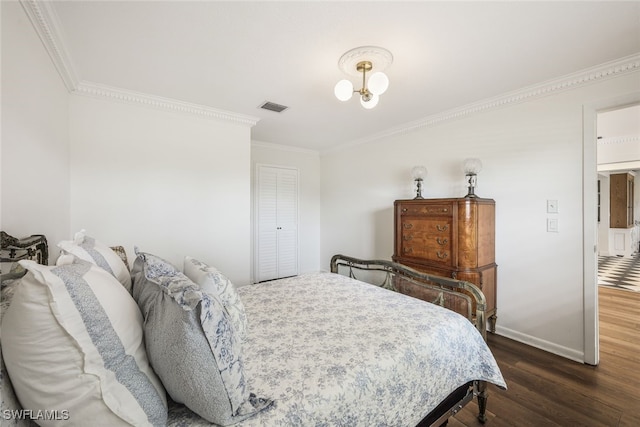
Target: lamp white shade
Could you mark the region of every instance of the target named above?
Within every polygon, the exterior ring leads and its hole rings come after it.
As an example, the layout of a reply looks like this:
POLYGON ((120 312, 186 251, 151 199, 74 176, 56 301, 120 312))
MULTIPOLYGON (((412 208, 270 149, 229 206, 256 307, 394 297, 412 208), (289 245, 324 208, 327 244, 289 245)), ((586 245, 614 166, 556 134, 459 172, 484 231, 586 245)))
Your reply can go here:
POLYGON ((377 95, 381 95, 388 89, 389 85, 389 80, 387 76, 382 72, 376 72, 371 75, 368 81, 368 88, 370 92, 377 95))
POLYGON ((353 84, 349 80, 343 79, 338 82, 335 86, 334 91, 336 97, 341 101, 346 101, 350 99, 353 95, 353 84))
POLYGON ((463 161, 463 169, 466 175, 467 174, 478 174, 482 169, 482 162, 477 158, 468 158, 463 161))
POLYGON ((361 97, 360 101, 362 106, 366 109, 371 109, 375 107, 378 104, 379 100, 379 96, 376 94, 371 94, 369 101, 365 101, 364 97, 361 97))
POLYGON ((411 173, 412 178, 415 180, 421 179, 421 180, 425 178, 427 174, 427 169, 423 166, 416 166, 412 168, 411 173))

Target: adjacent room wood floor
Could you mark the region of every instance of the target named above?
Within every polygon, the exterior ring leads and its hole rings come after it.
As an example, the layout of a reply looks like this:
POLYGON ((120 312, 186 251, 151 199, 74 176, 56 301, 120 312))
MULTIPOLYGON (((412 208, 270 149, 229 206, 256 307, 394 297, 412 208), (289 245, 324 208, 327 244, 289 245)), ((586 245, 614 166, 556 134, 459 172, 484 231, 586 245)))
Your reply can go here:
MULTIPOLYGON (((640 426, 640 293, 599 287, 600 351, 600 364, 596 367, 577 363, 505 338, 490 334, 489 343, 508 385, 508 391, 503 391, 490 384, 486 426, 640 426)), ((448 427, 482 426, 476 419, 477 407, 475 400, 449 421, 448 427)))

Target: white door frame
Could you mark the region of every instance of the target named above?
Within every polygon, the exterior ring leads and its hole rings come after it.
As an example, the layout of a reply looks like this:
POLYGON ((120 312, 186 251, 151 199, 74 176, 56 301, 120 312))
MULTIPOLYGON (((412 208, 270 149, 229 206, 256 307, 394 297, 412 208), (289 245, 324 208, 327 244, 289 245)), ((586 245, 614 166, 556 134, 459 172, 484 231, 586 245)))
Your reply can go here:
POLYGON ((597 284, 597 148, 597 113, 630 105, 640 103, 640 91, 621 96, 592 103, 583 106, 583 269, 584 325, 584 362, 591 365, 597 365, 599 361, 598 291, 597 284))

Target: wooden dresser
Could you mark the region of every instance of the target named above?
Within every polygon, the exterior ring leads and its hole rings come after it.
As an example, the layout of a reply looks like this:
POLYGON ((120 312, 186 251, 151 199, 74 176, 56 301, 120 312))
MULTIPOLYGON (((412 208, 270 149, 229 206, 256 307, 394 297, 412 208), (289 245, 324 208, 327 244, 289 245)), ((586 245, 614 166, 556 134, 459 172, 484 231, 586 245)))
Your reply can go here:
POLYGON ((485 295, 487 304, 487 315, 491 332, 495 332, 496 312, 496 290, 497 268, 495 261, 495 201, 491 199, 473 198, 448 198, 442 199, 397 200, 394 204, 395 212, 395 244, 393 261, 406 265, 426 273, 468 281, 479 286, 485 295))

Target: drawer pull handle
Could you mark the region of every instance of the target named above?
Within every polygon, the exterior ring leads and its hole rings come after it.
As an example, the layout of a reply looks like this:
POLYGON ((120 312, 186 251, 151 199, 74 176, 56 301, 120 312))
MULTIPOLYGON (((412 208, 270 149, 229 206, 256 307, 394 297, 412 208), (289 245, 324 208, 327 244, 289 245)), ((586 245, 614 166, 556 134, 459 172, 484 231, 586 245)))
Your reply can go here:
POLYGON ((413 236, 411 235, 404 235, 403 238, 406 241, 411 241, 413 236))
POLYGON ((414 224, 409 223, 405 223, 404 226, 405 229, 412 229, 413 225, 414 224))
POLYGON ((406 208, 402 208, 402 212, 405 213, 409 210, 406 208))
POLYGON ((438 224, 439 225, 436 225, 437 230, 440 231, 447 231, 448 229, 448 225, 446 225, 442 226, 438 224))
POLYGON ((411 254, 412 252, 412 248, 405 248, 407 247, 403 248, 403 252, 406 254, 411 254))
POLYGON ((448 239, 444 238, 445 239, 441 239, 439 236, 436 240, 438 244, 443 245, 443 246, 447 244, 448 243, 448 239))
POLYGON ((436 254, 439 259, 446 259, 448 256, 447 252, 442 252, 438 251, 436 254))

